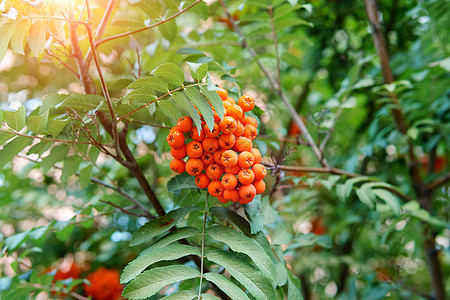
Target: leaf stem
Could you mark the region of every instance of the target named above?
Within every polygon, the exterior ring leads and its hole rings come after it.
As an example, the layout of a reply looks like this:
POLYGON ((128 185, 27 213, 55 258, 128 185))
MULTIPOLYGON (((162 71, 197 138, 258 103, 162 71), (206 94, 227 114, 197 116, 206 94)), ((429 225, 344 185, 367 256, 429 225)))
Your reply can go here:
POLYGON ((204 271, 203 269, 204 263, 204 256, 205 240, 206 224, 206 220, 208 212, 208 203, 209 193, 207 193, 206 196, 205 204, 203 221, 202 230, 201 237, 202 235, 201 246, 201 256, 200 275, 200 279, 198 295, 198 300, 202 299, 201 298, 202 290, 202 283, 204 271))

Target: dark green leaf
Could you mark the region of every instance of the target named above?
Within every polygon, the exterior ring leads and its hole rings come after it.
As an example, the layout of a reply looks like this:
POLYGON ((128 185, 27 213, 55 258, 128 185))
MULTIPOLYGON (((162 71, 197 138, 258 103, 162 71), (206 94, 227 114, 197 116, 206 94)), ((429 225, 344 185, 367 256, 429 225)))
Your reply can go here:
POLYGON ((33 141, 31 140, 33 139, 26 137, 21 137, 19 136, 11 141, 3 147, 4 148, 0 150, 0 169, 2 169, 7 163, 12 161, 14 157, 33 141))
POLYGON ((156 76, 161 78, 170 84, 177 86, 182 86, 184 81, 184 74, 180 67, 177 65, 173 63, 168 63, 161 65, 152 71, 152 75, 156 76))
POLYGON ((174 176, 170 179, 167 184, 167 188, 169 192, 175 192, 179 190, 186 189, 190 189, 197 188, 194 177, 186 173, 185 173, 174 176))

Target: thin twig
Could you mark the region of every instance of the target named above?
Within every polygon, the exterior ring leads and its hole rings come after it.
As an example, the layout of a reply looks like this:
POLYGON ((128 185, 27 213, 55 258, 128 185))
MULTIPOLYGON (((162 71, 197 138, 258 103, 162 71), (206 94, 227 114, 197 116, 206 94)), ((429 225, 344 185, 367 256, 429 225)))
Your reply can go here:
POLYGON ((167 22, 175 18, 183 13, 187 11, 199 3, 203 1, 204 0, 197 0, 197 1, 185 8, 185 9, 181 10, 173 15, 159 22, 153 24, 149 26, 132 31, 127 32, 125 33, 119 34, 112 36, 99 40, 95 43, 95 47, 97 47, 102 44, 109 41, 127 36, 144 31, 145 31, 158 26, 167 22))
POLYGON ((62 65, 70 71, 78 78, 79 78, 79 75, 74 69, 64 62, 58 57, 50 52, 50 50, 46 49, 45 48, 46 53, 53 58, 54 58, 59 61, 62 65))
POLYGON ((131 212, 130 209, 133 209, 137 207, 133 206, 132 206, 128 208, 124 208, 120 206, 109 201, 101 200, 99 200, 99 201, 112 206, 116 208, 120 211, 126 214, 138 217, 148 217, 145 215, 139 214, 131 212))
POLYGON ((270 4, 268 7, 268 11, 270 18, 272 32, 272 36, 275 50, 276 63, 277 77, 277 82, 279 87, 281 88, 281 76, 280 63, 280 59, 278 45, 277 33, 276 32, 274 16, 273 12, 273 8, 270 4))
MULTIPOLYGON (((97 40, 101 38, 106 28, 106 26, 112 13, 113 8, 116 2, 116 0, 110 0, 106 8, 102 18, 96 30, 95 35, 95 40, 97 40)), ((92 59, 92 52, 90 47, 85 57, 86 64, 89 66, 92 59)))
POLYGON ((450 173, 448 173, 443 176, 436 179, 429 184, 428 187, 429 190, 434 190, 437 188, 450 182, 450 173))
POLYGON ((337 112, 336 112, 333 126, 330 129, 320 144, 319 149, 323 152, 327 143, 331 137, 333 132, 334 132, 337 122, 344 108, 342 107, 340 107, 337 112))

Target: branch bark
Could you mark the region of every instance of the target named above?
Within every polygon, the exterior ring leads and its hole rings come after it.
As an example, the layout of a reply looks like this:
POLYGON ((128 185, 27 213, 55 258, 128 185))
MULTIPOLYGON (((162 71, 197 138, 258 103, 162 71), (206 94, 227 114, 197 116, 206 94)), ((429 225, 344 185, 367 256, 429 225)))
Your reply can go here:
MULTIPOLYGON (((365 0, 365 5, 367 17, 372 29, 372 36, 380 62, 384 81, 387 85, 395 80, 390 66, 388 50, 384 38, 381 26, 378 20, 378 10, 376 0, 365 0)), ((437 300, 442 300, 446 299, 446 292, 444 284, 444 278, 435 243, 435 234, 428 225, 424 224, 425 245, 424 246, 428 263, 429 270, 431 278, 431 283, 437 300)), ((413 150, 413 143, 409 139, 408 159, 409 157, 408 167, 414 191, 422 208, 432 212, 432 193, 427 185, 425 185, 420 172, 419 164, 413 150)), ((391 92, 390 96, 394 106, 392 113, 397 129, 404 135, 407 131, 407 127, 404 115, 399 105, 397 95, 391 92)))

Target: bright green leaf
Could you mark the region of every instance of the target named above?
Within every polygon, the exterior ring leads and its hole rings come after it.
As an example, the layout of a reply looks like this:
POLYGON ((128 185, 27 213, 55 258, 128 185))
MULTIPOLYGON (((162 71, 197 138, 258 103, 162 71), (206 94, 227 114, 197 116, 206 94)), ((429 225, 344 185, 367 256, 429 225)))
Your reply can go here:
POLYGON ((185 93, 187 97, 200 111, 204 120, 209 128, 213 128, 214 122, 214 114, 212 110, 212 108, 207 101, 207 100, 200 92, 196 87, 189 87, 185 89, 185 93))
POLYGON ((46 128, 48 120, 48 116, 49 112, 48 110, 45 110, 43 114, 39 115, 30 115, 27 120, 26 123, 28 129, 36 134, 41 133, 42 130, 46 128))
POLYGON ((191 74, 194 80, 198 81, 196 82, 201 82, 202 79, 206 76, 208 69, 208 68, 207 64, 204 64, 187 62, 187 63, 189 66, 191 74))
POLYGON ((179 86, 183 85, 184 79, 184 74, 180 67, 177 65, 173 63, 167 63, 161 65, 152 71, 152 75, 156 76, 161 78, 170 84, 177 86, 179 86))
POLYGON ((25 127, 26 119, 26 112, 25 108, 22 104, 16 111, 3 111, 3 117, 9 127, 16 131, 20 131, 21 129, 25 127))
POLYGON ((204 273, 204 278, 218 286, 224 293, 232 299, 236 300, 240 300, 251 299, 242 291, 243 290, 239 287, 229 279, 221 274, 208 272, 210 273, 204 273))
POLYGON ((19 136, 11 141, 3 147, 4 148, 0 150, 0 169, 1 169, 9 162, 11 162, 16 155, 32 142, 32 139, 27 137, 21 137, 19 136))

